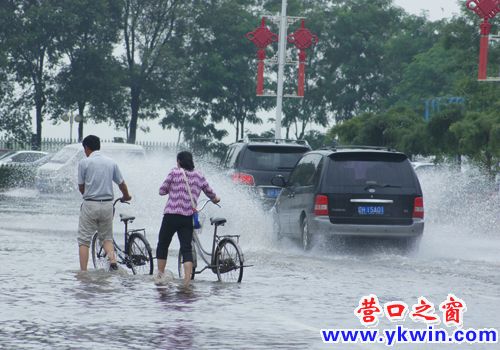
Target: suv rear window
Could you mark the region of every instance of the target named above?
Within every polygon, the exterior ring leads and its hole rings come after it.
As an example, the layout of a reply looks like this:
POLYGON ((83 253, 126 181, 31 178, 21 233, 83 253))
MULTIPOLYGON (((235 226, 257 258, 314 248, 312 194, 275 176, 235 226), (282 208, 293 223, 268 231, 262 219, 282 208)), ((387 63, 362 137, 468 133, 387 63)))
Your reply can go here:
POLYGON ((309 151, 309 149, 305 147, 281 146, 248 146, 244 153, 241 165, 244 169, 259 170, 289 170, 293 169, 295 165, 305 152, 309 151))
POLYGON ((391 187, 415 187, 415 183, 414 176, 411 165, 407 158, 404 154, 390 153, 366 153, 347 152, 332 154, 329 158, 333 160, 329 162, 328 169, 328 186, 357 187, 364 187, 370 184, 377 186, 390 188, 391 187))

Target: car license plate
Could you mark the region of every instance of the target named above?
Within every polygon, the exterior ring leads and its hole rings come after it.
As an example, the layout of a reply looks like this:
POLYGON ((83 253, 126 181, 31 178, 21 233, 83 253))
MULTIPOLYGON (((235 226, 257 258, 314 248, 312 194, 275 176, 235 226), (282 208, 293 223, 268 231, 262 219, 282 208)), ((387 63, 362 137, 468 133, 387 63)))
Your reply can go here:
POLYGON ((378 215, 384 215, 384 207, 382 206, 359 206, 358 209, 358 214, 361 215, 365 216, 378 215))
POLYGON ((281 189, 276 188, 266 189, 266 193, 268 197, 274 198, 278 197, 279 193, 280 193, 281 189))

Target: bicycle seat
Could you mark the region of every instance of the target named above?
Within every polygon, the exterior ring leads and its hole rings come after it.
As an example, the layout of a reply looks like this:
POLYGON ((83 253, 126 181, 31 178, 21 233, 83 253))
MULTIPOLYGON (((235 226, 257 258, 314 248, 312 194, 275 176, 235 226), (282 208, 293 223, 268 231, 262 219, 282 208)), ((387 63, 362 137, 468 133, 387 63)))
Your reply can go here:
POLYGON ((222 225, 228 221, 224 218, 210 218, 211 225, 215 225, 217 226, 222 225))
POLYGON ((124 222, 131 221, 132 221, 136 218, 134 216, 130 216, 122 214, 120 214, 120 220, 124 222))

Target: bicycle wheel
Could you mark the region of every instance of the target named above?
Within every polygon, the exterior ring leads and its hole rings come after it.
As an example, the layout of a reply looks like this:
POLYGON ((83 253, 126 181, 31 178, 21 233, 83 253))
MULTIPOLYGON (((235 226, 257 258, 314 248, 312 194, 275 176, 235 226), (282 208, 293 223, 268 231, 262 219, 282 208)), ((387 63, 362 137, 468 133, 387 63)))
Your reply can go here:
POLYGON ((224 238, 219 243, 216 252, 216 270, 219 281, 228 282, 241 282, 243 275, 243 255, 238 245, 231 238, 224 238))
POLYGON ((130 267, 134 274, 151 275, 153 274, 154 266, 153 262, 152 251, 148 242, 142 234, 138 233, 134 233, 130 235, 128 243, 128 249, 127 253, 129 261, 130 267))
MULTIPOLYGON (((109 262, 108 257, 104 248, 99 241, 98 237, 98 233, 95 233, 92 238, 91 245, 91 251, 93 264, 95 269, 102 269, 109 270, 109 262)), ((117 255, 116 243, 113 241, 114 248, 116 257, 117 255)))
MULTIPOLYGON (((195 276, 195 273, 197 265, 197 255, 196 250, 194 246, 194 242, 192 242, 192 249, 193 263, 193 267, 191 276, 191 280, 193 280, 195 276)), ((178 260, 178 271, 179 277, 180 279, 184 279, 184 272, 182 256, 181 252, 179 249, 178 260)))

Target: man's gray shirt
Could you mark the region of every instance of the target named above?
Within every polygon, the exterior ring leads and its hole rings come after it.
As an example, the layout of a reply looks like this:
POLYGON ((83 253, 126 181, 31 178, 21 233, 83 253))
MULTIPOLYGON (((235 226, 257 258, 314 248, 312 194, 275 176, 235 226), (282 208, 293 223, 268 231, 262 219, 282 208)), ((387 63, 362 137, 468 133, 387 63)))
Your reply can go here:
POLYGON ((99 151, 93 151, 88 158, 80 160, 78 168, 78 185, 84 185, 84 190, 83 199, 104 200, 113 199, 113 182, 119 185, 124 181, 118 166, 111 158, 105 156, 99 151))

